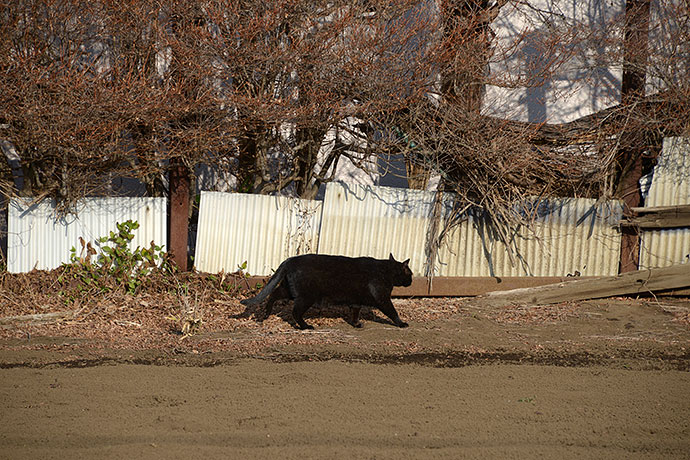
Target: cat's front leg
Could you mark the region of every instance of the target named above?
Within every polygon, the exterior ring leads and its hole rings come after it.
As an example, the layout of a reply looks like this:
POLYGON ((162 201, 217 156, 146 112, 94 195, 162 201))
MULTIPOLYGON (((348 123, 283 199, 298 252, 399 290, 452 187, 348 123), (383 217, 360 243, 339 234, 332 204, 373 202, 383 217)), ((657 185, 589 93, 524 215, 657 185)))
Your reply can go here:
POLYGON ((404 322, 399 316, 397 312, 390 299, 386 299, 379 302, 379 308, 386 316, 392 320, 395 325, 401 328, 408 327, 408 323, 404 322))

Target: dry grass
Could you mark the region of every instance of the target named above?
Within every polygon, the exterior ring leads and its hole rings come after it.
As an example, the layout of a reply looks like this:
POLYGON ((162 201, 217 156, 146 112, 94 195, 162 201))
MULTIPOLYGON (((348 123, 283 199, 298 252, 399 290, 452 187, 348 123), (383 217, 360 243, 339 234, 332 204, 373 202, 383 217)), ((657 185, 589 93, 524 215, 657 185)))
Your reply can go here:
MULTIPOLYGON (((273 314, 263 321, 259 320, 263 312, 259 307, 245 307, 239 303, 246 295, 246 279, 237 274, 215 276, 191 273, 172 276, 152 275, 133 296, 117 289, 105 292, 87 291, 77 296, 78 288, 73 281, 65 281, 63 268, 49 272, 37 271, 26 274, 1 274, 0 283, 0 348, 63 350, 156 350, 166 353, 203 353, 221 351, 257 357, 296 345, 301 350, 314 346, 346 345, 350 350, 368 353, 370 344, 361 333, 344 325, 349 312, 344 306, 312 308, 305 317, 317 330, 307 332, 295 330, 292 326, 290 302, 277 303, 273 314), (45 321, 11 320, 19 315, 44 315, 45 321), (57 312, 67 312, 63 317, 48 316, 57 312)), ((488 343, 444 343, 456 340, 446 335, 435 344, 424 342, 438 336, 422 331, 441 328, 459 328, 466 330, 472 323, 489 335, 505 337, 507 326, 529 328, 534 325, 566 324, 575 318, 598 321, 603 311, 595 304, 569 302, 547 306, 527 306, 491 307, 469 298, 412 298, 392 299, 401 317, 413 324, 408 333, 388 335, 384 329, 378 339, 379 345, 397 353, 416 353, 433 347, 446 348, 456 346, 469 352, 483 349, 488 343)), ((664 324, 681 325, 681 329, 690 328, 690 312, 687 301, 650 302, 654 310, 661 312, 664 324)), ((377 310, 364 310, 361 318, 366 322, 388 324, 388 320, 377 310)), ((626 336, 634 332, 624 329, 626 336)), ((675 334, 682 334, 674 325, 675 334)))

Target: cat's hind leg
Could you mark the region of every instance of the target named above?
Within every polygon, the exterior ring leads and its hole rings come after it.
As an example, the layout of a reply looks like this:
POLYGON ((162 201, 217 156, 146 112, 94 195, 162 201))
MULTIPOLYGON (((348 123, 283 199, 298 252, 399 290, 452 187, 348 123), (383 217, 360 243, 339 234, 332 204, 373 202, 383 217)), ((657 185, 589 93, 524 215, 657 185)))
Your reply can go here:
POLYGON ((360 320, 360 315, 361 307, 359 306, 352 306, 351 309, 351 319, 350 323, 353 327, 358 328, 362 328, 362 324, 360 320))
POLYGON ((266 319, 272 314, 273 308, 274 303, 280 300, 287 299, 291 299, 290 291, 284 279, 269 296, 265 304, 263 317, 260 318, 262 321, 266 319))
POLYGON ((297 297, 294 302, 293 310, 292 314, 298 328, 303 330, 308 329, 314 329, 314 327, 306 323, 303 318, 304 313, 311 307, 311 303, 303 298, 297 297))

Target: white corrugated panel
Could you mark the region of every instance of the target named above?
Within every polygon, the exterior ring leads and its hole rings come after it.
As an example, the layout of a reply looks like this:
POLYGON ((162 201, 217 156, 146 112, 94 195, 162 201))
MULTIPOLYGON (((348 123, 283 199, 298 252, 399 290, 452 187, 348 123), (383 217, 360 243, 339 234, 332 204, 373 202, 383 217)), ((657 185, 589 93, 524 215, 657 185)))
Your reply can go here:
POLYGON ((53 269, 70 260, 70 249, 74 247, 80 250, 79 237, 93 243, 100 237, 109 235, 111 231, 116 231, 116 224, 130 220, 139 222, 140 226, 134 233, 134 238, 131 244, 132 248, 149 246, 152 240, 155 244, 166 247, 167 241, 166 198, 115 197, 87 198, 80 201, 73 213, 60 217, 56 216, 56 208, 54 200, 45 200, 33 205, 20 199, 12 199, 9 204, 8 227, 8 271, 15 273, 30 271, 35 268, 48 270, 53 269))
POLYGON ((609 202, 597 205, 596 200, 564 198, 540 201, 537 209, 538 213, 530 232, 524 229, 512 235, 512 257, 505 246, 490 228, 482 224, 482 220, 471 218, 452 229, 440 249, 436 274, 440 276, 561 276, 579 273, 583 276, 617 275, 619 262, 621 237, 617 227, 623 209, 619 202, 609 202))
POLYGON ((316 252, 321 215, 321 201, 274 196, 201 191, 195 260, 194 264, 196 269, 203 272, 216 273, 221 271, 234 272, 246 261, 246 271, 253 275, 269 275, 286 258, 299 254, 316 252))
MULTIPOLYGON (((619 202, 611 202, 597 205, 596 200, 580 199, 561 199, 541 202, 538 208, 539 216, 536 220, 533 235, 525 231, 514 236, 512 262, 505 247, 491 229, 471 217, 453 227, 445 238, 438 254, 434 272, 435 276, 564 276, 578 272, 583 276, 612 275, 618 272, 620 252, 620 235, 616 227, 623 211, 619 202)), ((425 250, 427 235, 431 228, 431 216, 435 193, 393 188, 329 183, 325 195, 319 246, 319 253, 386 258, 390 252, 399 260, 411 258, 410 265, 416 276, 425 275, 425 250)), ((444 205, 444 213, 448 212, 450 206, 444 205)))
POLYGON ((336 254, 354 257, 367 256, 378 258, 388 258, 391 253, 399 261, 410 258, 410 267, 416 275, 422 275, 424 271, 426 234, 429 230, 430 220, 435 193, 416 190, 374 186, 367 186, 332 182, 327 184, 323 205, 321 230, 319 240, 318 252, 325 254, 336 254))
MULTIPOLYGON (((664 138, 662 151, 653 172, 652 182, 644 205, 648 207, 690 204, 690 138, 664 138)), ((690 229, 673 229, 671 230, 657 230, 643 231, 641 237, 640 268, 663 267, 681 263, 688 263, 690 258, 690 229)))

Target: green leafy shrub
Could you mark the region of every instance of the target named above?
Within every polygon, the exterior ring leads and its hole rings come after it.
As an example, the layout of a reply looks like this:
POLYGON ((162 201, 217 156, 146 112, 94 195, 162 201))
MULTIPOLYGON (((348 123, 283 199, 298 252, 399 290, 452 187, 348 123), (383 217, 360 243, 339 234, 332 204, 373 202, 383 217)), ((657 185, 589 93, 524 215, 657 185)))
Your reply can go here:
POLYGON ((77 281, 76 291, 79 295, 89 291, 107 292, 122 287, 128 294, 135 294, 147 276, 155 270, 171 271, 172 267, 166 253, 152 241, 149 247, 130 249, 130 244, 134 237, 134 231, 139 228, 138 222, 129 220, 122 223, 116 223, 117 231, 111 231, 109 236, 99 237, 96 241, 100 251, 96 250, 90 243, 85 242, 83 238, 79 239, 81 246, 79 253, 74 246, 71 250, 70 263, 64 265, 65 272, 59 281, 64 282, 66 277, 77 281))

